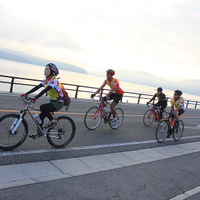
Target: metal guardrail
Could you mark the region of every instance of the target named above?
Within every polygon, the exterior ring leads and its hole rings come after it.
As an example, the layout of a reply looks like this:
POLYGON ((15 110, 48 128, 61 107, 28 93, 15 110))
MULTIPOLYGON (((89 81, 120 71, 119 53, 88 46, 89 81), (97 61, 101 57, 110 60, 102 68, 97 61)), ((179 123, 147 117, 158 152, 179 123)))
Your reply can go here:
MULTIPOLYGON (((0 75, 0 77, 10 79, 10 81, 4 81, 0 80, 0 83, 5 84, 10 84, 10 91, 8 92, 12 93, 14 90, 14 85, 29 86, 35 86, 38 84, 33 84, 16 82, 16 80, 31 81, 36 82, 40 82, 43 80, 35 79, 25 78, 12 76, 2 75, 0 75)), ((78 94, 82 92, 83 93, 93 93, 98 89, 97 87, 93 87, 80 85, 64 83, 62 83, 67 89, 67 91, 71 91, 75 92, 75 94, 74 98, 78 98, 78 94), (71 89, 67 87, 73 87, 71 89)), ((124 97, 132 99, 137 99, 137 104, 140 104, 141 100, 147 100, 151 99, 153 95, 151 94, 138 93, 132 92, 128 92, 124 91, 123 99, 124 97)), ((186 102, 186 107, 187 109, 190 104, 191 106, 192 104, 193 108, 197 109, 197 106, 200 105, 200 103, 199 101, 189 100, 185 100, 186 102)), ((104 91, 110 91, 107 89, 103 89, 101 93, 101 95, 105 94, 104 91)), ((169 100, 172 98, 168 97, 166 98, 169 100)))

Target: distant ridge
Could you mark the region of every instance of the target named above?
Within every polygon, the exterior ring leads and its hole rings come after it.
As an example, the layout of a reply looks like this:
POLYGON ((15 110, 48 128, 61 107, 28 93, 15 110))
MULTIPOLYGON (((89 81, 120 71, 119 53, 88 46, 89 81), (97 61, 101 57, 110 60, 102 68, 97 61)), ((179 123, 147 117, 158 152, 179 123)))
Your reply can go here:
POLYGON ((49 60, 35 56, 34 56, 24 53, 12 50, 4 49, 0 49, 0 59, 10 60, 12 61, 24 63, 31 64, 35 65, 44 66, 49 63, 51 62, 54 63, 59 66, 59 69, 70 71, 74 72, 79 73, 87 74, 87 71, 80 67, 73 65, 68 64, 63 62, 56 61, 49 59, 49 60))
MULTIPOLYGON (((157 88, 158 87, 163 87, 163 89, 172 90, 179 89, 183 91, 183 93, 188 93, 188 94, 200 96, 200 79, 193 79, 181 81, 169 81, 165 80, 146 72, 142 71, 133 71, 117 70, 116 73, 115 77, 120 79, 118 80, 128 82, 139 84, 153 87, 157 88)), ((104 77, 105 78, 106 73, 103 71, 89 71, 88 74, 98 76, 104 77)))

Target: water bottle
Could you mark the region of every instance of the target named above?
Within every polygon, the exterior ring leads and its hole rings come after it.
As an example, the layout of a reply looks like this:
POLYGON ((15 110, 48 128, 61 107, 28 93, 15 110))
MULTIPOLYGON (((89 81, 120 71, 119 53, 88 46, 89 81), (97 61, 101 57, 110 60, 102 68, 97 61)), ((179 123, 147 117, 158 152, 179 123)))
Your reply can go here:
POLYGON ((107 109, 108 108, 104 107, 104 111, 106 115, 108 114, 107 109))
POLYGON ((38 114, 36 113, 35 112, 34 116, 36 120, 39 124, 42 124, 42 122, 38 114))

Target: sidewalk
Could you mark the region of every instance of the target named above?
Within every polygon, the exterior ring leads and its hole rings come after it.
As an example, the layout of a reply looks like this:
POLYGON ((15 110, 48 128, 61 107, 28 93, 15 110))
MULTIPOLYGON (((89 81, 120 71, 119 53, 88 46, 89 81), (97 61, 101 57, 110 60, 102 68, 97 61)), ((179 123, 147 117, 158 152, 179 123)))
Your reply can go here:
POLYGON ((13 165, 0 166, 0 189, 2 189, 25 185, 30 184, 38 183, 66 178, 99 172, 104 171, 130 166, 161 160, 169 158, 188 154, 200 151, 200 142, 192 142, 190 143, 180 144, 161 147, 151 148, 139 150, 129 151, 91 156, 80 157, 67 159, 57 160, 53 160, 40 162, 30 163, 17 164, 13 165))

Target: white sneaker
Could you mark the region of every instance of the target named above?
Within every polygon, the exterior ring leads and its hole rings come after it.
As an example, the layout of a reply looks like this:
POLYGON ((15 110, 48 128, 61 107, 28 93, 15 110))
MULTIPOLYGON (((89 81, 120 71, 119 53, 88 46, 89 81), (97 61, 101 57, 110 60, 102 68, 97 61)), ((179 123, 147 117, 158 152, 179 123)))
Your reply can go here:
POLYGON ((111 126, 114 126, 117 120, 117 118, 114 118, 111 123, 111 126))

